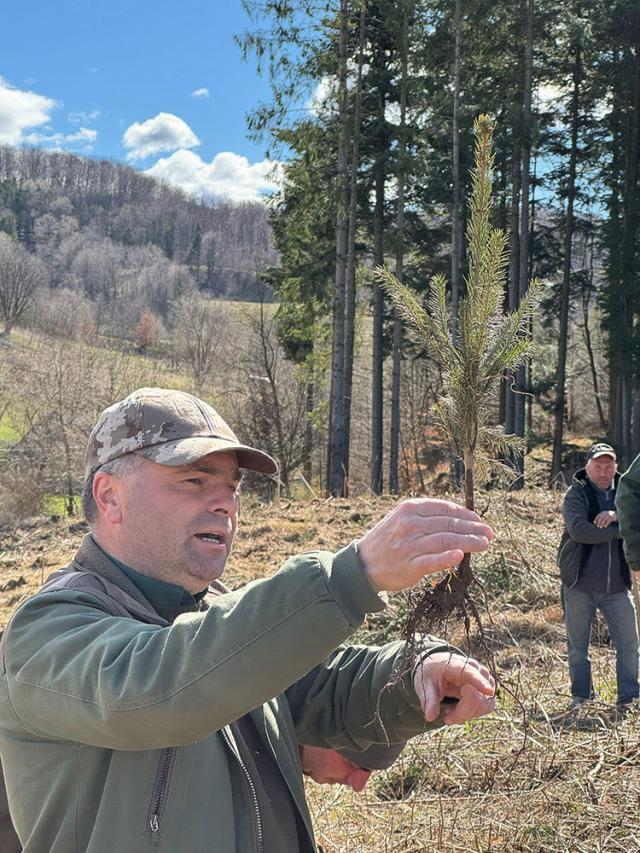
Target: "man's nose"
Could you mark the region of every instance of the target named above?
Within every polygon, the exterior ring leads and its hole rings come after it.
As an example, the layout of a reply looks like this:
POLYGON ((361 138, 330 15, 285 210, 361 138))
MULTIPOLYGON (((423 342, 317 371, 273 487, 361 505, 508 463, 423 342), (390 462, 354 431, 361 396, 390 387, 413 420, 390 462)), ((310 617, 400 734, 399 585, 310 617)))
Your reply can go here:
POLYGON ((348 783, 355 792, 361 792, 366 785, 371 775, 371 771, 362 769, 354 769, 349 776, 348 783))
POLYGON ((228 516, 236 516, 238 508, 238 501, 237 494, 229 489, 215 489, 208 498, 208 510, 213 513, 222 514, 228 516))

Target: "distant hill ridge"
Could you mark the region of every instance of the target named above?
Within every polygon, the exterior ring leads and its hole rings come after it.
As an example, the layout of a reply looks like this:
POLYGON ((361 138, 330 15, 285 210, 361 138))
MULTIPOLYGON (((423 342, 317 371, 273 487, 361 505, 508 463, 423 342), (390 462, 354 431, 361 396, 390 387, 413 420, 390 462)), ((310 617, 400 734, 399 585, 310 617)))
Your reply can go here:
POLYGON ((214 295, 242 300, 254 297, 260 271, 276 259, 265 205, 258 203, 237 204, 224 201, 212 204, 190 198, 183 192, 128 166, 105 160, 94 160, 64 152, 51 152, 36 148, 21 149, 0 145, 0 230, 15 238, 46 263, 52 287, 79 290, 92 300, 99 298, 109 301, 109 294, 92 280, 92 275, 82 276, 89 255, 102 255, 105 267, 120 267, 129 282, 145 267, 162 265, 163 260, 174 269, 182 268, 182 286, 195 286, 214 295), (131 271, 131 254, 139 253, 131 271))

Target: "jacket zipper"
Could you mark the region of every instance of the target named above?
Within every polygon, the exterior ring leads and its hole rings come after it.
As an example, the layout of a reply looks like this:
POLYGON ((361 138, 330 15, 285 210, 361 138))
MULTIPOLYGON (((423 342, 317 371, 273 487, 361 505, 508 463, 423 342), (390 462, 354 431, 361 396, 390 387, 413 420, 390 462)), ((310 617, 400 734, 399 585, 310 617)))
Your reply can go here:
POLYGON ((162 750, 157 777, 156 785, 155 785, 152 798, 149 822, 149 830, 153 833, 159 832, 160 821, 164 812, 165 802, 169 779, 175 753, 175 747, 171 747, 162 750))
POLYGON ((611 571, 612 555, 611 550, 612 546, 612 542, 608 542, 608 559, 607 582, 607 594, 610 594, 611 580, 611 571))
POLYGON ((237 761, 247 782, 253 804, 256 821, 258 849, 259 853, 263 850, 263 833, 262 822, 257 794, 255 784, 239 752, 232 742, 225 728, 221 732, 226 745, 237 761))

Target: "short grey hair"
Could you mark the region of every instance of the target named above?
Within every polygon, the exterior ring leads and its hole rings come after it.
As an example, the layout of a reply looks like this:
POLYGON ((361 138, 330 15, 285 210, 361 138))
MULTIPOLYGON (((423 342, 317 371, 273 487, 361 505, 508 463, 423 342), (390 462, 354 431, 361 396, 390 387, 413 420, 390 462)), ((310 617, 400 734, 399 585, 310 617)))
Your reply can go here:
POLYGON ((135 453, 131 452, 106 463, 91 474, 84 484, 81 502, 84 516, 89 525, 93 525, 97 519, 98 515, 98 509, 93 494, 93 488, 94 478, 97 473, 102 472, 118 477, 123 477, 133 472, 142 462, 142 458, 135 453))

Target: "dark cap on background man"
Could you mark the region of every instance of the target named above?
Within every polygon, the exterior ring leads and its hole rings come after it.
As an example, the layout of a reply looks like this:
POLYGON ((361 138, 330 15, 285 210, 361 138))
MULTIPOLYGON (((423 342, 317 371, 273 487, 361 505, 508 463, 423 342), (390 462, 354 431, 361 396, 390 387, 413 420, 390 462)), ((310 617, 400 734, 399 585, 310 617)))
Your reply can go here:
POLYGON ((219 414, 207 403, 188 393, 171 389, 153 388, 141 388, 104 410, 90 436, 85 459, 85 481, 103 465, 129 453, 134 453, 159 464, 174 466, 188 465, 213 452, 233 451, 237 454, 239 467, 265 474, 277 474, 278 466, 274 459, 265 452, 240 443, 235 434, 219 414))
POLYGON ((602 456, 610 456, 615 461, 617 461, 617 457, 614 449, 609 444, 603 443, 596 443, 589 449, 587 456, 587 462, 602 456))

